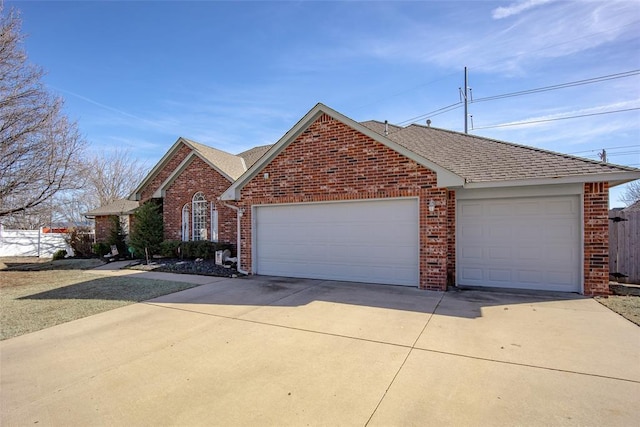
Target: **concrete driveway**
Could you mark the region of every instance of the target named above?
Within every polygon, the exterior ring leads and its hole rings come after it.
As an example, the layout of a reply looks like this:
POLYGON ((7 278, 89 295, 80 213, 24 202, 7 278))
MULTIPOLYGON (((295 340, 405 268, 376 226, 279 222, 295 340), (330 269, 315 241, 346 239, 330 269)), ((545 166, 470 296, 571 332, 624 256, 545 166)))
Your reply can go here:
POLYGON ((282 278, 256 277, 245 279, 207 278, 211 283, 196 288, 78 320, 0 343, 2 425, 225 425, 329 425, 333 426, 448 425, 640 425, 640 328, 592 300, 579 297, 470 291, 439 293, 399 287, 282 278))

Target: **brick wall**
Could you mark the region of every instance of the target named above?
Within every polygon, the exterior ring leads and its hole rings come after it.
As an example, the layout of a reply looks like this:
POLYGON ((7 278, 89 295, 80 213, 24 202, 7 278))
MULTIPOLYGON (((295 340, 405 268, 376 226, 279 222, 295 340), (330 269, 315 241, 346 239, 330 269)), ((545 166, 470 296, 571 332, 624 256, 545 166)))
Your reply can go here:
MULTIPOLYGON (((218 211, 218 219, 219 241, 235 243, 236 239, 236 213, 216 200, 231 184, 228 180, 198 157, 194 157, 184 170, 166 190, 163 205, 164 234, 166 239, 173 240, 181 240, 182 209, 185 204, 191 202, 195 193, 202 192, 208 202, 216 202, 216 207, 218 211)), ((207 212, 207 227, 208 233, 211 227, 208 207, 207 212)))
MULTIPOLYGON (((95 240, 100 243, 104 243, 108 240, 111 230, 112 226, 111 219, 111 214, 106 216, 95 216, 95 240)), ((128 215, 129 221, 129 233, 133 229, 134 225, 134 219, 133 215, 128 215)))
POLYGON ((145 201, 151 198, 153 194, 160 186, 171 174, 184 159, 190 154, 192 150, 182 143, 174 156, 170 158, 162 169, 157 174, 141 191, 141 204, 145 201))
POLYGON ((110 216, 95 216, 95 236, 96 242, 106 242, 110 234, 111 226, 110 216))
POLYGON ((609 233, 608 206, 608 183, 584 183, 584 295, 609 295, 609 251, 608 247, 609 233))
POLYGON ((417 196, 420 201, 420 287, 424 289, 445 290, 448 264, 448 246, 447 215, 449 203, 446 189, 436 188, 436 173, 326 115, 322 115, 266 166, 243 188, 238 205, 244 209, 242 220, 242 267, 251 272, 251 205, 257 204, 310 202, 417 196), (435 212, 429 213, 428 207, 431 200, 435 202, 435 212), (268 180, 263 177, 265 173, 269 174, 268 180))
POLYGON ((456 243, 455 236, 456 202, 455 191, 447 191, 447 250, 448 254, 447 265, 447 286, 456 286, 456 276, 455 272, 456 264, 456 243))

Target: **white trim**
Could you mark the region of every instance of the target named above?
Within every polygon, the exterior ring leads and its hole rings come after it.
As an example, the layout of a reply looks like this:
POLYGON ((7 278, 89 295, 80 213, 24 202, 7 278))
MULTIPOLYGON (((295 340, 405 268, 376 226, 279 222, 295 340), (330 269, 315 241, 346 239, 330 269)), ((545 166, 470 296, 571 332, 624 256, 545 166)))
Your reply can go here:
MULTIPOLYGON (((582 185, 578 185, 579 192, 575 185, 568 185, 564 186, 558 186, 545 193, 541 192, 541 188, 536 189, 534 188, 521 190, 508 188, 498 189, 475 190, 466 192, 462 191, 456 191, 455 228, 455 278, 456 286, 466 286, 460 284, 460 276, 462 272, 460 227, 461 225, 461 209, 458 201, 476 200, 483 201, 506 199, 512 198, 525 199, 529 198, 535 199, 571 197, 578 201, 578 222, 579 243, 577 264, 578 272, 578 288, 580 293, 584 293, 584 194, 582 185), (459 197, 459 192, 464 194, 459 197)), ((547 189, 552 187, 548 185, 547 189)), ((517 285, 513 288, 519 288, 517 285)))
POLYGON ((129 200, 135 201, 139 201, 141 197, 141 193, 144 187, 158 174, 161 169, 165 167, 168 162, 181 143, 186 142, 181 136, 176 141, 165 154, 151 170, 145 177, 140 184, 132 193, 129 197, 129 200))
POLYGON ((559 184, 557 185, 534 186, 514 187, 485 188, 470 190, 465 188, 455 190, 456 200, 463 200, 497 198, 526 197, 539 197, 561 195, 578 195, 583 193, 583 184, 559 184))
POLYGON ((190 241, 190 229, 191 207, 191 201, 182 206, 181 217, 181 241, 190 241))
POLYGON ((463 185, 465 189, 497 188, 502 187, 527 186, 564 184, 598 182, 610 182, 610 187, 628 182, 640 178, 640 172, 629 171, 627 172, 618 172, 599 174, 591 174, 568 176, 552 178, 536 178, 505 181, 469 182, 463 185))
POLYGON ((202 191, 198 191, 193 195, 191 204, 192 204, 191 210, 192 220, 191 226, 192 230, 191 236, 191 240, 195 241, 208 240, 206 223, 207 221, 207 214, 206 209, 207 201, 205 196, 202 191), (203 210, 200 205, 204 205, 204 218, 201 218, 202 213, 201 211, 203 210), (196 211, 198 210, 198 216, 198 221, 196 221, 196 211), (198 230, 198 239, 196 239, 196 230, 198 230), (200 197, 196 201, 196 196, 202 196, 200 197), (196 203, 198 203, 198 208, 196 210, 196 203), (202 219, 204 219, 204 224, 202 224, 202 219), (195 228, 198 226, 200 228, 195 228))
POLYGON ((210 204, 210 240, 214 242, 219 242, 219 231, 218 216, 218 212, 216 207, 215 202, 211 201, 210 204))
POLYGON ((154 193, 152 197, 155 198, 165 198, 166 188, 168 187, 173 183, 188 166, 193 160, 195 156, 202 160, 213 169, 229 181, 233 183, 233 179, 226 174, 221 170, 205 158, 196 151, 191 151, 176 168, 165 180, 158 188, 154 193))

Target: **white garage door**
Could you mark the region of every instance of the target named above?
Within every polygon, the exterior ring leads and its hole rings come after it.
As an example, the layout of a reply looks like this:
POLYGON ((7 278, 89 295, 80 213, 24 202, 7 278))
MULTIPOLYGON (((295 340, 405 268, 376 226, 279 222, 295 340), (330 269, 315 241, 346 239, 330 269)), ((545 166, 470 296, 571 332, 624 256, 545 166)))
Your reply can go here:
POLYGON ((577 196, 564 197, 538 197, 507 199, 458 200, 457 268, 459 285, 519 288, 574 292, 580 292, 580 202, 577 196))
POLYGON ((386 199, 382 200, 259 206, 255 207, 254 236, 255 241, 254 266, 257 274, 415 286, 419 284, 419 212, 417 199, 386 199))

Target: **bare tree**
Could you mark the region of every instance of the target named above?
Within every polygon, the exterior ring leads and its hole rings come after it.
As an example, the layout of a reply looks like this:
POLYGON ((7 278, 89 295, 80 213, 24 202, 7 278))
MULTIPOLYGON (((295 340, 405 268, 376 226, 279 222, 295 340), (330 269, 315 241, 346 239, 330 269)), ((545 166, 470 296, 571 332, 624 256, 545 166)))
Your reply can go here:
POLYGON ((85 187, 91 193, 86 196, 93 196, 93 198, 87 197, 87 204, 92 208, 107 204, 115 200, 129 196, 141 182, 147 171, 147 167, 132 156, 129 150, 116 149, 112 152, 94 156, 87 161, 87 165, 85 187))
POLYGON ((86 143, 79 133, 76 123, 70 121, 62 112, 63 99, 51 95, 45 88, 41 80, 43 73, 41 68, 27 62, 27 56, 22 47, 23 37, 20 33, 21 21, 14 10, 5 15, 0 2, 0 218, 34 209, 53 198, 60 191, 76 188, 77 182, 74 172, 74 164, 82 153, 86 143))
POLYGON ((105 152, 91 156, 84 160, 82 168, 78 170, 80 189, 62 192, 55 199, 59 201, 56 210, 52 215, 60 221, 78 225, 86 222, 83 214, 97 207, 106 205, 118 199, 128 197, 141 182, 147 171, 146 165, 134 158, 128 150, 117 149, 111 152, 105 152))
POLYGON ((620 200, 628 205, 631 205, 636 202, 640 201, 640 180, 636 180, 628 184, 627 185, 624 192, 620 195, 620 200))

